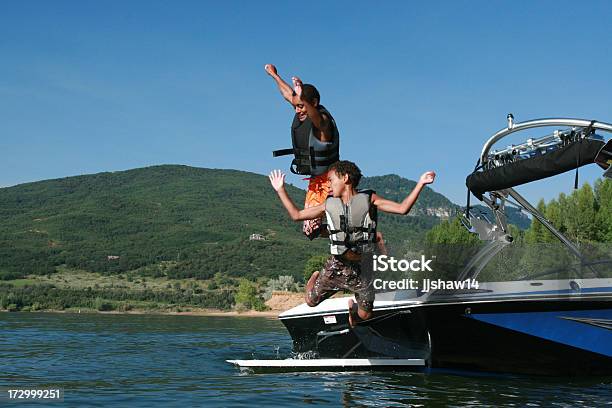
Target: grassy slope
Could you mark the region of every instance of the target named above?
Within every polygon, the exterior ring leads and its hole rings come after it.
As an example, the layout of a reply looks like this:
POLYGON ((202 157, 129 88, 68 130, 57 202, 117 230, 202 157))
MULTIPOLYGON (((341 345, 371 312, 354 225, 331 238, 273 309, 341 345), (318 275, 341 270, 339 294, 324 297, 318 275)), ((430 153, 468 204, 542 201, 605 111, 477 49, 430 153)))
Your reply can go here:
MULTIPOLYGON (((49 273, 62 264, 77 269, 107 273, 119 273, 138 269, 152 275, 165 274, 174 277, 189 277, 210 278, 217 272, 233 276, 257 277, 289 274, 299 277, 305 260, 313 254, 326 252, 325 240, 308 241, 300 234, 300 225, 289 220, 265 176, 233 170, 219 170, 167 165, 117 172, 72 177, 26 184, 0 190, 0 270, 18 273, 49 273), (268 238, 265 242, 248 240, 250 233, 262 233, 268 238), (174 262, 173 267, 162 270, 157 266, 163 261, 174 262), (108 255, 120 256, 118 260, 107 260, 108 255)), ((445 198, 427 188, 415 209, 416 217, 382 216, 381 227, 389 240, 419 239, 424 231, 440 221, 437 217, 423 216, 419 210, 428 205, 439 207, 453 205, 445 198)), ((363 179, 363 187, 375 188, 394 200, 408 192, 415 183, 395 176, 384 176, 363 179), (399 191, 392 191, 397 184, 399 191)), ((289 185, 288 190, 297 203, 302 203, 305 192, 289 185)))

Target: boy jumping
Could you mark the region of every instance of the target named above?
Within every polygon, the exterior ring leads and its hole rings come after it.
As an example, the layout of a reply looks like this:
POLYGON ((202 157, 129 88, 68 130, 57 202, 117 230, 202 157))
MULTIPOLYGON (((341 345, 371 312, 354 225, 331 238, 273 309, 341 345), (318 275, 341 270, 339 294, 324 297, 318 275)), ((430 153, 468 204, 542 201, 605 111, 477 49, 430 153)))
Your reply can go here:
POLYGON ((338 161, 329 167, 329 178, 331 185, 332 195, 323 204, 299 210, 289 197, 284 187, 285 174, 278 170, 272 171, 269 176, 270 182, 293 221, 302 221, 326 217, 330 243, 330 256, 321 272, 314 272, 306 286, 305 300, 309 306, 314 307, 341 289, 345 289, 354 292, 356 303, 349 299, 349 324, 353 327, 357 322, 368 319, 372 316, 373 303, 375 295, 370 275, 361 269, 361 262, 373 253, 376 241, 377 210, 397 214, 407 214, 415 203, 424 186, 434 182, 435 174, 432 170, 424 173, 411 193, 400 203, 385 199, 371 191, 360 191, 356 190, 362 175, 358 167, 350 161, 338 161))

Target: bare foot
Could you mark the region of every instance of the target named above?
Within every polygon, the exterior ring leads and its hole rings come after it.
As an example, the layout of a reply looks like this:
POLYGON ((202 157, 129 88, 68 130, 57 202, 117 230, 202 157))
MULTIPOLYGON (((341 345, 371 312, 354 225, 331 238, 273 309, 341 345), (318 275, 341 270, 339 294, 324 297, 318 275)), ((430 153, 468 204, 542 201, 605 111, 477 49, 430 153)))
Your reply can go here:
POLYGON ((358 307, 354 308, 356 302, 352 299, 349 299, 348 303, 349 309, 349 324, 352 329, 356 324, 368 320, 372 317, 372 312, 368 312, 358 307))
POLYGON ((312 290, 317 279, 319 275, 319 271, 315 271, 311 276, 308 281, 306 285, 305 292, 305 301, 308 305, 312 307, 316 306, 316 304, 312 304, 310 300, 309 295, 310 291, 312 290))

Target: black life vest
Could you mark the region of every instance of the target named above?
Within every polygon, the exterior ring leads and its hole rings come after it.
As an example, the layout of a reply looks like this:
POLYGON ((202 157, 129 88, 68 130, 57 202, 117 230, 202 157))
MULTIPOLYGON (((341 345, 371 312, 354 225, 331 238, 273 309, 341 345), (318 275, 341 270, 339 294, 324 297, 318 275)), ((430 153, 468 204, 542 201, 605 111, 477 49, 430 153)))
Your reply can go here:
POLYGON ((330 251, 332 255, 342 255, 348 250, 358 253, 362 253, 372 248, 376 240, 377 211, 377 207, 371 203, 371 195, 375 192, 371 190, 359 191, 347 204, 344 204, 341 198, 333 197, 326 198, 325 209, 328 227, 330 243, 330 251))
POLYGON ((332 116, 322 105, 318 105, 318 110, 329 118, 332 131, 332 138, 331 142, 322 142, 314 136, 312 120, 308 118, 301 122, 296 113, 291 126, 292 148, 273 151, 273 157, 293 154, 294 158, 290 167, 290 171, 295 174, 316 176, 325 173, 330 165, 339 160, 339 133, 335 122, 332 116))

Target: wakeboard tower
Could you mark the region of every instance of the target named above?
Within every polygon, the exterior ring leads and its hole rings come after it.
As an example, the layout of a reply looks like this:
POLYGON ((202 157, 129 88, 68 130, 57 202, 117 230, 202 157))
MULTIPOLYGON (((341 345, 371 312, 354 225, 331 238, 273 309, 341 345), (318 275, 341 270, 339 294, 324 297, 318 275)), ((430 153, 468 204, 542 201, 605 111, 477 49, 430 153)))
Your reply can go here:
MULTIPOLYGON (((509 203, 528 213, 541 223, 573 253, 579 258, 584 259, 577 247, 545 218, 538 210, 514 189, 514 187, 575 170, 574 189, 578 188, 578 169, 583 166, 596 163, 603 169, 605 177, 612 177, 612 139, 607 140, 598 132, 612 132, 612 125, 594 120, 561 118, 539 119, 515 124, 513 114, 507 114, 508 125, 488 139, 484 145, 474 170, 467 178, 468 195, 466 209, 463 219, 464 225, 472 232, 478 233, 481 239, 494 242, 510 243, 513 239, 509 232, 504 209, 509 203), (525 142, 496 150, 491 150, 494 144, 514 133, 536 128, 548 128, 556 127, 553 133, 539 138, 529 138, 525 142), (470 192, 493 212, 495 220, 493 224, 483 216, 472 213, 470 203, 470 192)), ((501 245, 491 245, 500 249, 501 245)))
POLYGON ((603 169, 606 177, 612 177, 612 124, 592 120, 556 118, 515 123, 512 115, 508 115, 508 125, 490 137, 483 146, 475 170, 467 176, 468 202, 461 219, 468 230, 478 235, 483 244, 456 273, 457 281, 478 279, 499 254, 514 245, 514 239, 508 226, 504 209, 508 205, 513 205, 530 214, 556 237, 578 263, 578 269, 570 271, 550 271, 536 263, 536 270, 517 276, 504 276, 480 284, 479 288, 434 290, 426 293, 418 290, 386 290, 377 292, 372 318, 351 328, 348 323, 348 298, 331 298, 312 308, 303 304, 282 313, 278 317, 292 336, 294 354, 303 357, 281 360, 228 360, 242 369, 258 371, 347 371, 389 369, 398 371, 407 370, 451 369, 551 375, 612 375, 612 257, 593 259, 584 253, 584 248, 569 239, 517 191, 515 187, 595 163, 603 169), (553 128, 552 133, 542 137, 530 137, 522 143, 495 150, 493 146, 505 137, 518 132, 529 132, 536 128, 553 128), (471 193, 491 210, 493 219, 471 207, 468 200, 471 193))

